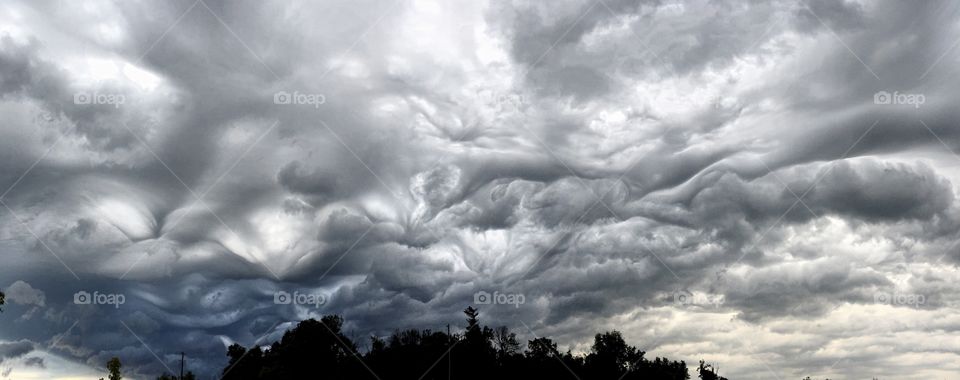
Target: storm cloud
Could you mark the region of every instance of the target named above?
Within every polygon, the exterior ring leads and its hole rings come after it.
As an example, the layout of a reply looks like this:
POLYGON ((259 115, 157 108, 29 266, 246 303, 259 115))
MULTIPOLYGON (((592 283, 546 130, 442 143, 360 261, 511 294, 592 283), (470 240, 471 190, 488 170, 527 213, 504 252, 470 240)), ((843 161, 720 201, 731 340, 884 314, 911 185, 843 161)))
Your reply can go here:
POLYGON ((960 102, 960 4, 949 2, 774 1, 770 2, 698 1, 431 2, 406 0, 294 2, 191 0, 150 3, 10 1, 0 5, 0 280, 8 301, 0 318, 0 356, 6 371, 63 376, 100 371, 111 356, 122 357, 131 378, 151 378, 177 365, 183 350, 193 371, 210 378, 226 364, 225 346, 268 344, 299 320, 334 313, 345 316, 345 330, 358 337, 387 334, 397 328, 458 326, 477 292, 524 295, 523 305, 480 305, 482 324, 511 326, 521 337, 552 336, 566 349, 585 351, 594 332, 614 328, 644 351, 692 363, 702 358, 720 363, 729 379, 826 377, 955 378, 959 369, 960 209, 957 204, 960 102), (278 294, 322 294, 323 304, 277 303, 278 294))

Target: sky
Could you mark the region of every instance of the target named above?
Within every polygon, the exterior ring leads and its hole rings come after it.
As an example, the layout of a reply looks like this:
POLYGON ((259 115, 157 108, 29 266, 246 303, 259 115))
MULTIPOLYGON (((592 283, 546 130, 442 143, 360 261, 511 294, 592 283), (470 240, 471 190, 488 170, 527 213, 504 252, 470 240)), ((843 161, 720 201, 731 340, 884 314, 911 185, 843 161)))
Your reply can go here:
POLYGON ((548 2, 379 0, 287 1, 4 1, 0 5, 0 287, 8 297, 0 318, 0 379, 82 379, 104 376, 107 359, 121 356, 128 379, 149 379, 177 367, 184 351, 188 368, 209 380, 226 365, 226 345, 267 345, 300 320, 335 313, 346 318, 344 329, 361 341, 402 328, 462 328, 466 306, 478 307, 482 324, 510 326, 524 340, 549 335, 565 350, 587 353, 594 333, 615 329, 648 355, 719 364, 721 375, 734 379, 839 378, 960 379, 960 206, 955 198, 960 177, 960 76, 960 3, 945 1, 682 1, 561 0, 548 2))

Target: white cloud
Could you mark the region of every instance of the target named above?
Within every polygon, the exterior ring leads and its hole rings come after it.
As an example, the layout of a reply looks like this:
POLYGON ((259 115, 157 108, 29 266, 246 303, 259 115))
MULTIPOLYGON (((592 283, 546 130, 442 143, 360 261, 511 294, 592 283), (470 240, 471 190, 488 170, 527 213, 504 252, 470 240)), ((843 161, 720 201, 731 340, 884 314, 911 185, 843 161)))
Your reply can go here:
MULTIPOLYGON (((459 323, 459 311, 477 289, 503 289, 526 294, 525 307, 483 314, 492 323, 523 320, 579 350, 596 330, 619 328, 641 343, 655 341, 650 353, 693 362, 700 357, 720 362, 730 379, 768 378, 768 365, 787 377, 876 375, 904 378, 945 377, 960 351, 937 333, 956 330, 956 249, 960 217, 955 203, 957 70, 949 32, 960 13, 958 5, 842 2, 678 3, 581 0, 545 3, 456 1, 451 3, 399 2, 394 9, 372 1, 237 4, 229 2, 143 4, 15 2, 0 7, 0 64, 0 110, 9 122, 0 127, 0 191, 13 213, 0 213, 0 236, 18 253, 0 274, 21 280, 4 289, 10 302, 46 308, 44 317, 18 321, 24 328, 0 334, 4 340, 62 334, 61 353, 86 362, 111 349, 142 356, 130 365, 144 375, 160 368, 133 340, 110 333, 112 318, 131 316, 159 351, 186 345, 209 349, 210 364, 222 359, 222 341, 251 342, 272 325, 311 314, 276 308, 266 291, 291 286, 331 292, 325 312, 342 312, 359 332, 459 323), (123 315, 95 313, 61 302, 81 288, 66 268, 88 283, 129 294, 123 315), (880 91, 923 92, 928 100, 920 109, 873 104, 873 94, 880 91), (724 297, 716 309, 680 307, 670 302, 676 290, 724 297), (126 96, 123 106, 76 104, 75 91, 115 92, 126 96), (875 304, 876 294, 923 294, 928 302, 920 307, 875 304), (279 91, 324 95, 323 105, 274 104, 279 91), (91 339, 62 333, 74 320, 91 339)), ((202 373, 219 373, 214 363, 202 373)))

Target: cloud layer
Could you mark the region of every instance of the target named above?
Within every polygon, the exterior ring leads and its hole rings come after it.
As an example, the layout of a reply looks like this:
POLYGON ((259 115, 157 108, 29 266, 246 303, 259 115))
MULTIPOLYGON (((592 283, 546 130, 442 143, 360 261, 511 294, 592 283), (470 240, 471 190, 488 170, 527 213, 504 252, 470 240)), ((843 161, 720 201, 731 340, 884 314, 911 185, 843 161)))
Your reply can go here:
POLYGON ((169 371, 186 349, 195 372, 211 377, 225 364, 226 344, 264 344, 300 319, 339 312, 356 335, 383 334, 400 327, 458 326, 476 291, 524 294, 524 305, 483 305, 482 322, 509 325, 524 337, 551 336, 572 350, 585 350, 593 332, 616 328, 641 349, 676 359, 719 361, 727 377, 738 379, 829 377, 955 378, 958 369, 958 206, 957 51, 960 6, 949 2, 649 2, 615 1, 514 2, 326 1, 322 3, 185 1, 152 4, 97 2, 17 1, 0 4, 0 220, 0 282, 9 299, 1 319, 0 356, 5 377, 77 374, 73 362, 100 369, 110 356, 122 356, 134 379, 169 371), (275 304, 277 293, 325 295, 323 305, 275 304))

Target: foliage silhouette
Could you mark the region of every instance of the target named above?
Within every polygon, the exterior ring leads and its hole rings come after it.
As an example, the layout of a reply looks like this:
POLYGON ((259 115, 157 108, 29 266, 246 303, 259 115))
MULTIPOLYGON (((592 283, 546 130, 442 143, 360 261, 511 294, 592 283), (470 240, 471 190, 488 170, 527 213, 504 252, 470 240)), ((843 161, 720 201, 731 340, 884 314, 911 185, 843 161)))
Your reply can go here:
MULTIPOLYGON (((117 357, 113 357, 107 362, 106 366, 108 371, 108 380, 122 380, 123 377, 121 373, 122 367, 121 360, 117 357)), ((104 380, 101 377, 100 380, 104 380)))
POLYGON ((703 380, 727 380, 727 379, 716 374, 714 369, 712 365, 706 363, 701 359, 697 370, 699 374, 699 378, 703 380))
POLYGON ((177 376, 172 375, 165 373, 157 377, 156 380, 196 380, 196 375, 189 371, 183 375, 183 379, 178 379, 177 376))
MULTIPOLYGON (((236 343, 227 348, 228 363, 222 372, 222 380, 322 379, 415 380, 466 379, 514 379, 551 378, 633 380, 688 380, 687 363, 658 357, 653 360, 645 359, 645 352, 627 344, 620 332, 613 331, 596 334, 591 351, 585 355, 558 352, 556 343, 544 336, 528 341, 524 351, 514 332, 504 326, 492 328, 479 324, 479 310, 469 306, 464 312, 467 317, 464 331, 455 333, 417 329, 398 330, 385 339, 377 336, 371 336, 366 354, 360 352, 356 343, 342 332, 343 318, 335 315, 325 316, 318 321, 313 319, 303 321, 265 349, 255 347, 248 349, 236 343)), ((700 379, 720 380, 709 366, 701 362, 700 379)))

